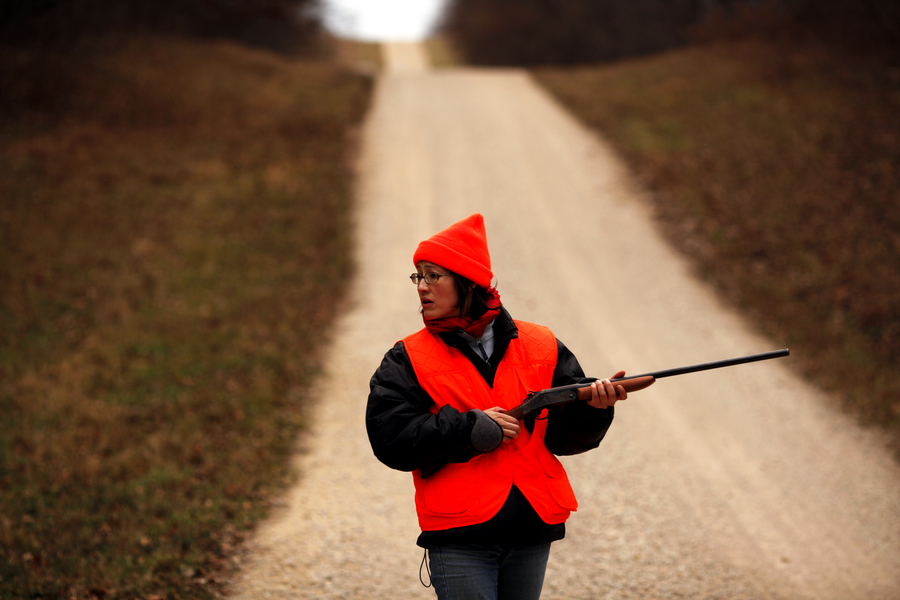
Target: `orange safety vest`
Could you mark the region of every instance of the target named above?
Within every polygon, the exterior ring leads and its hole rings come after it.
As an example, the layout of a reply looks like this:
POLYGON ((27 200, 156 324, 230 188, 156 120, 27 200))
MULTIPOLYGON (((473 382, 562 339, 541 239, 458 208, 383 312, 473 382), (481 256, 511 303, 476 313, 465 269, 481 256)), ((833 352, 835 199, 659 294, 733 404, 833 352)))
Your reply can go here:
MULTIPOLYGON (((415 500, 420 527, 425 531, 436 531, 486 522, 500 511, 513 485, 518 487, 543 521, 549 524, 562 524, 577 507, 577 501, 562 464, 547 448, 544 439, 548 420, 538 418, 532 433, 523 427, 517 439, 488 453, 478 455, 467 462, 447 464, 424 480, 419 469, 413 472, 416 493, 415 500)), ((489 386, 468 358, 459 350, 446 345, 441 338, 424 329, 402 340, 420 384, 434 401, 433 414, 448 404, 463 412, 475 409, 484 410, 497 406, 510 410, 520 404, 529 392, 550 388, 557 357, 556 337, 545 327, 516 320, 519 336, 511 341, 496 371, 493 388, 489 386)))

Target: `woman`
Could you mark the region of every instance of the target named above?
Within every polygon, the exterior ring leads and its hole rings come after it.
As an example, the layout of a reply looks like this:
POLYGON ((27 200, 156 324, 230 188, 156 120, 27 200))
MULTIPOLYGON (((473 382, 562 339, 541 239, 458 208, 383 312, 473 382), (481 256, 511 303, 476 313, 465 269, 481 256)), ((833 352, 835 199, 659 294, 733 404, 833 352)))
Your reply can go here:
POLYGON ((428 554, 432 580, 439 600, 484 599, 526 600, 539 598, 551 543, 564 537, 566 519, 578 505, 562 465, 554 455, 578 454, 598 446, 612 421, 615 401, 628 397, 623 387, 585 378, 576 357, 543 326, 513 320, 503 306, 495 289, 482 214, 474 214, 420 243, 412 258, 417 272, 410 276, 418 291, 425 328, 397 343, 386 355, 371 381, 366 417, 369 440, 378 459, 391 468, 412 472, 416 490, 415 503, 422 532, 417 542, 428 554), (529 392, 563 385, 592 382, 592 400, 550 408, 519 421, 505 413, 522 402, 529 392))

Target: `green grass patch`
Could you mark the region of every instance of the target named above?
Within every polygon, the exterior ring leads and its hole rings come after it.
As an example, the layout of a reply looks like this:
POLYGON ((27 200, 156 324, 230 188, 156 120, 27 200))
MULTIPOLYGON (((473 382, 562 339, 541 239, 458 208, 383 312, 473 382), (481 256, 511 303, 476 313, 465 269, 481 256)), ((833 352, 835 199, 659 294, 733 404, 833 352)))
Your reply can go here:
POLYGON ((81 49, 62 56, 9 51, 0 60, 0 73, 8 84, 0 94, 0 254, 0 579, 0 598, 210 598, 220 587, 231 550, 293 476, 288 462, 303 421, 304 400, 348 279, 353 274, 350 212, 355 131, 368 104, 372 80, 333 63, 301 61, 225 43, 143 40, 104 51, 81 49))
POLYGON ((792 348, 792 363, 829 392, 836 392, 842 405, 866 423, 878 423, 891 433, 895 450, 900 450, 900 260, 900 79, 895 67, 812 48, 745 42, 688 48, 652 57, 593 67, 537 70, 535 77, 586 123, 602 132, 651 191, 660 221, 672 242, 694 260, 700 272, 769 336, 792 348))

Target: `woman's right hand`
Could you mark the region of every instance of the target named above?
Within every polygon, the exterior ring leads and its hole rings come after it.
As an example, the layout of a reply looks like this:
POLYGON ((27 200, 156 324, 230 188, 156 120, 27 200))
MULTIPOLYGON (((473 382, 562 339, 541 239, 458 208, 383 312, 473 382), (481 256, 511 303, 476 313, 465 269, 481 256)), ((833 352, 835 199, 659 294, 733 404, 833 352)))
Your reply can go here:
POLYGON ((503 443, 508 443, 517 438, 520 431, 520 425, 518 420, 513 417, 508 415, 505 410, 499 407, 495 407, 482 411, 500 425, 504 436, 503 443))

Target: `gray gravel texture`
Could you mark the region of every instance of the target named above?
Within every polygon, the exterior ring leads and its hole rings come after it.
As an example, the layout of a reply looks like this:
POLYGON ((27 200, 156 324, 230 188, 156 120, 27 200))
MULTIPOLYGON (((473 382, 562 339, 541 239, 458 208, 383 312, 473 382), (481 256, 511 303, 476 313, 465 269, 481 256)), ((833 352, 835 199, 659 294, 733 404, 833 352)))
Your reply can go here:
MULTIPOLYGON (((295 461, 302 479, 247 547, 233 598, 361 599, 434 598, 417 580, 420 562, 411 476, 385 468, 371 455, 363 420, 369 378, 392 343, 421 327, 415 291, 407 280, 416 243, 477 210, 485 215, 498 290, 514 317, 546 324, 575 352, 588 374, 605 377, 620 368, 637 373, 781 348, 781 342, 762 338, 693 276, 689 265, 662 241, 642 194, 600 137, 575 122, 523 72, 512 70, 428 70, 417 45, 386 45, 390 70, 379 79, 376 101, 364 132, 357 221, 359 275, 352 283, 353 303, 339 324, 318 389, 312 429, 295 461)), ((736 599, 900 600, 900 470, 877 432, 860 428, 834 408, 836 400, 793 375, 788 358, 664 380, 620 403, 612 429, 598 451, 563 459, 580 502, 564 540, 554 544, 543 596, 544 600, 645 599, 736 599)))

